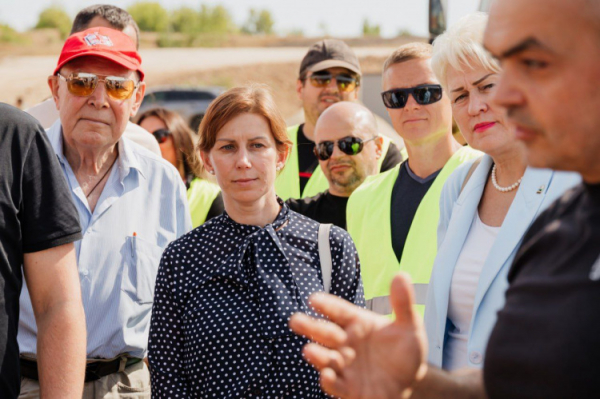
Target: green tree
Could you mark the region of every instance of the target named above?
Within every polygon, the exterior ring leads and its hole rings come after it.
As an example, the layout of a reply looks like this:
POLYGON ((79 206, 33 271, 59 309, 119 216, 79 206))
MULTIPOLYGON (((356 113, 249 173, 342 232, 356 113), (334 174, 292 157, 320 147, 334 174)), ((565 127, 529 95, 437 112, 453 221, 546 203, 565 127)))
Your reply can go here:
POLYGON ((363 29, 363 36, 367 36, 378 37, 380 36, 380 26, 375 24, 371 25, 368 20, 368 19, 365 18, 363 22, 363 26, 362 31, 363 29))
POLYGON ((202 4, 199 15, 199 27, 198 31, 201 33, 205 33, 224 34, 232 32, 236 30, 236 28, 232 18, 228 10, 224 6, 219 5, 212 7, 202 4))
POLYGON ((35 29, 53 28, 58 29, 62 38, 67 37, 70 32, 72 23, 71 19, 67 13, 61 7, 57 6, 50 6, 42 11, 39 16, 38 22, 34 28, 35 29))
POLYGON ((268 10, 264 9, 260 11, 253 9, 249 9, 249 15, 247 21, 241 30, 245 33, 252 34, 266 34, 268 35, 273 33, 274 22, 271 14, 268 10))
POLYGON ((144 1, 135 3, 127 9, 142 31, 163 32, 167 30, 169 26, 169 16, 167 11, 157 2, 151 2, 144 1))
POLYGON ((175 32, 178 32, 190 34, 197 33, 199 30, 199 13, 195 10, 189 7, 182 7, 178 9, 173 11, 171 15, 171 24, 175 32))

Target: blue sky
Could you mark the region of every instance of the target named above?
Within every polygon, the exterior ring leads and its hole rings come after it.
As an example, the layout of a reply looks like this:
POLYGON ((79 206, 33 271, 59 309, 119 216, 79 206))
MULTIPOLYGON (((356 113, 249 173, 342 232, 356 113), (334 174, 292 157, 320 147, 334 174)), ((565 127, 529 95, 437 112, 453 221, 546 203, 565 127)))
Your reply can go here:
MULTIPOLYGON (((340 37, 359 36, 363 21, 367 17, 371 24, 379 24, 383 37, 394 37, 402 30, 408 30, 415 35, 428 36, 427 22, 428 0, 216 0, 158 0, 166 9, 173 9, 184 5, 197 8, 202 4, 214 5, 221 4, 228 8, 236 22, 241 24, 247 19, 249 8, 267 9, 271 12, 276 23, 275 28, 277 32, 287 32, 300 29, 308 36, 318 36, 323 34, 323 26, 329 35, 340 37)), ((125 8, 136 2, 136 0, 113 1, 109 0, 0 0, 0 22, 7 23, 19 30, 26 30, 35 25, 40 12, 50 4, 60 4, 72 17, 83 7, 101 2, 112 4, 125 8)), ((447 0, 449 8, 449 24, 463 16, 476 10, 480 0, 447 0)))

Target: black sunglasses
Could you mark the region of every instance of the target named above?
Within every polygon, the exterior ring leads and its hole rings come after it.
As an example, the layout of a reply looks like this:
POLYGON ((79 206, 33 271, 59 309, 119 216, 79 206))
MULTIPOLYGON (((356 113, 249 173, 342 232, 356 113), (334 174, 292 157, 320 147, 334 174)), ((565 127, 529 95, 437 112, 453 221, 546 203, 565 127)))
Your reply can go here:
POLYGON ((158 129, 152 133, 156 139, 159 144, 166 142, 167 138, 171 135, 170 131, 166 129, 158 129))
MULTIPOLYGON (((347 155, 356 155, 362 151, 364 144, 377 138, 376 136, 364 141, 360 138, 349 136, 350 137, 345 137, 337 141, 338 148, 347 155)), ((314 150, 315 156, 322 161, 328 160, 333 154, 335 142, 331 141, 324 141, 315 145, 314 150)))
POLYGON ((422 85, 411 88, 399 89, 394 89, 381 93, 384 104, 386 108, 395 109, 404 108, 408 101, 409 95, 412 95, 416 102, 421 105, 428 105, 440 101, 442 97, 442 87, 438 84, 430 84, 426 85, 422 85))

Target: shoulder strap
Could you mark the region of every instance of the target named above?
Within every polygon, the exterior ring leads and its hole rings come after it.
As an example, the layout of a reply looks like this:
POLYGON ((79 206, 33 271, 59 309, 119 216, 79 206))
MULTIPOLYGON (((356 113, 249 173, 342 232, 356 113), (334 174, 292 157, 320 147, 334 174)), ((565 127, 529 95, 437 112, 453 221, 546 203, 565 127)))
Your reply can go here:
POLYGON ((319 224, 318 241, 318 248, 319 254, 322 273, 324 290, 327 293, 329 293, 331 288, 332 264, 332 259, 331 254, 329 237, 332 224, 319 224))
POLYGON ((459 194, 460 195, 471 177, 475 170, 481 162, 481 161, 483 157, 479 157, 481 158, 476 159, 471 166, 461 186, 459 194))

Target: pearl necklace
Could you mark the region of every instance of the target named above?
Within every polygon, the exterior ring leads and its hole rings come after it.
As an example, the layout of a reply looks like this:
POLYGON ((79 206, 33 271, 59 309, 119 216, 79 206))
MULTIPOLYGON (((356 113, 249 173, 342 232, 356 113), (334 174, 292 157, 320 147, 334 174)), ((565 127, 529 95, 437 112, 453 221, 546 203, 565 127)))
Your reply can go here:
POLYGON ((522 180, 523 176, 517 180, 518 181, 508 187, 504 187, 500 186, 497 182, 496 175, 496 164, 494 164, 492 169, 491 176, 492 181, 493 185, 498 191, 503 192, 509 192, 517 188, 520 184, 522 180))

